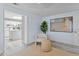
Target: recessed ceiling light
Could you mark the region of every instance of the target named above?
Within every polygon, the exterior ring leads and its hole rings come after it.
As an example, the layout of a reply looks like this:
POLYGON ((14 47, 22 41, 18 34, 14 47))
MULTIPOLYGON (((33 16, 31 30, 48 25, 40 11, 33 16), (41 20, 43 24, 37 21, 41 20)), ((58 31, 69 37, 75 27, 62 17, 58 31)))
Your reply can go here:
POLYGON ((13 3, 14 5, 18 5, 18 3, 13 3))

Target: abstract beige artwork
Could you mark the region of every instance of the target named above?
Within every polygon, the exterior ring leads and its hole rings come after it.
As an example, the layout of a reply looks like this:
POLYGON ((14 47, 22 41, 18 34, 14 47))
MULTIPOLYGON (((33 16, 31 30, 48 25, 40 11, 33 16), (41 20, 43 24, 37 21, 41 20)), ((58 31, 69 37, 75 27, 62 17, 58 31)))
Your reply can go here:
POLYGON ((73 32, 73 17, 71 16, 69 17, 65 17, 53 19, 50 20, 50 31, 55 32, 73 32))

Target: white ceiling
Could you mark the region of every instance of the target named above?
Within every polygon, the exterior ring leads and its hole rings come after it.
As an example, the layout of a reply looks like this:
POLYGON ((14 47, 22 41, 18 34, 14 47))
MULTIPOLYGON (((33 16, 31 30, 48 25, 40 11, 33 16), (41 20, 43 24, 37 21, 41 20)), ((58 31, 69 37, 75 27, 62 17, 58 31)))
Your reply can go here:
POLYGON ((14 4, 10 4, 10 5, 21 9, 27 11, 25 12, 29 12, 37 15, 46 16, 53 15, 66 12, 74 11, 79 10, 79 3, 19 3, 15 5, 14 4))

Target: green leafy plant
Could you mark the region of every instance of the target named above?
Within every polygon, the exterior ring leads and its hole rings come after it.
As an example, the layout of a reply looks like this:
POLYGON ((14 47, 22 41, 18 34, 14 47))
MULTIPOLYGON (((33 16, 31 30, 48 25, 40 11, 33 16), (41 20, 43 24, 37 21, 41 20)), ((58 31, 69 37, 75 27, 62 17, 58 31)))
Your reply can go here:
POLYGON ((40 26, 40 28, 43 33, 46 33, 48 29, 48 26, 47 21, 43 21, 40 26))

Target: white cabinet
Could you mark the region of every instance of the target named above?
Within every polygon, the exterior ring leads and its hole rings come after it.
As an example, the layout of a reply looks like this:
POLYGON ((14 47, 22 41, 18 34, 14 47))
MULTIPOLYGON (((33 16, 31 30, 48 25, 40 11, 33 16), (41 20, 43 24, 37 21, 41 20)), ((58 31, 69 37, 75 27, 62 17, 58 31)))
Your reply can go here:
POLYGON ((21 31, 17 30, 13 30, 15 31, 10 31, 10 37, 9 35, 10 39, 11 40, 20 40, 21 38, 21 31))

